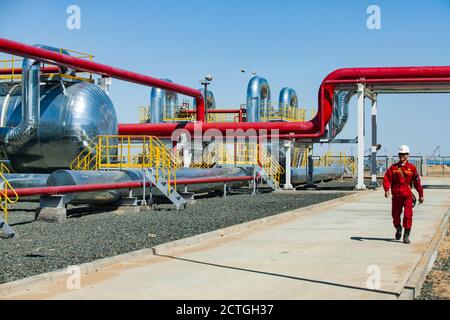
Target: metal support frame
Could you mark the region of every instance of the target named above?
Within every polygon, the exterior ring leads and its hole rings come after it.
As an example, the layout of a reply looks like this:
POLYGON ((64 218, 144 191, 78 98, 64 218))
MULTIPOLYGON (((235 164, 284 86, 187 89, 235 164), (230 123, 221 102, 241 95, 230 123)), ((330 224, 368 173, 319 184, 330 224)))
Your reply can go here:
POLYGON ((307 179, 306 188, 316 188, 317 186, 314 182, 313 176, 314 166, 313 152, 313 148, 314 147, 310 146, 308 148, 308 154, 307 169, 308 167, 307 174, 307 179))
POLYGON ((15 231, 5 222, 1 214, 0 217, 0 228, 4 234, 5 237, 7 238, 11 238, 15 235, 15 231))
POLYGON ((110 95, 110 87, 112 83, 112 79, 109 77, 103 77, 105 76, 101 77, 103 78, 97 79, 97 85, 108 95, 110 95))
POLYGON ((371 159, 371 182, 369 188, 374 189, 378 188, 380 186, 379 185, 377 181, 377 153, 378 149, 377 140, 377 96, 375 93, 373 101, 372 102, 371 110, 372 124, 372 136, 371 159))
POLYGON ((253 186, 252 195, 255 195, 257 193, 257 189, 256 172, 256 168, 257 167, 253 166, 253 178, 252 183, 253 181, 253 186))
POLYGON ((291 140, 288 140, 284 141, 284 147, 286 148, 285 159, 285 183, 283 187, 283 189, 288 190, 292 190, 293 186, 291 182, 291 162, 292 148, 293 144, 291 140))
POLYGON ((48 196, 40 196, 40 208, 65 208, 66 203, 67 205, 67 200, 65 195, 52 195, 48 196))
POLYGON ((361 190, 366 189, 364 182, 364 140, 364 114, 365 90, 365 86, 362 84, 358 84, 358 116, 357 114, 358 122, 358 140, 357 147, 358 151, 357 162, 357 184, 355 189, 361 190))
POLYGON ((357 142, 358 150, 357 184, 355 189, 360 190, 366 189, 366 185, 364 183, 364 161, 365 139, 365 98, 367 97, 371 100, 372 122, 372 163, 371 167, 372 181, 370 187, 376 188, 378 185, 376 181, 376 166, 377 144, 377 94, 366 88, 364 84, 360 83, 358 85, 358 133, 357 142), (375 184, 374 181, 374 171, 375 173, 375 184))
POLYGON ((184 133, 180 135, 180 140, 179 144, 183 151, 183 166, 186 167, 190 167, 192 160, 192 152, 190 147, 190 143, 187 138, 187 135, 184 133))

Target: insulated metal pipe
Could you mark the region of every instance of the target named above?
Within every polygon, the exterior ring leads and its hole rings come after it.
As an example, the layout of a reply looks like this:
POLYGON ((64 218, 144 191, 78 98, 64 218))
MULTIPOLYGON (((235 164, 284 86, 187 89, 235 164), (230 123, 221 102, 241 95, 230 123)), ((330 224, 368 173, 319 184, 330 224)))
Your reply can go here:
POLYGON ((156 87, 196 98, 197 112, 197 121, 204 121, 205 105, 203 95, 199 90, 194 89, 184 86, 141 74, 117 68, 83 59, 73 57, 48 50, 28 45, 2 38, 0 38, 0 51, 19 56, 27 57, 38 61, 67 67, 82 71, 89 72, 117 79, 147 86, 156 87))
POLYGON ((6 134, 5 141, 8 149, 13 151, 17 148, 19 148, 32 139, 37 130, 40 117, 40 62, 33 59, 25 58, 22 64, 23 75, 22 76, 22 118, 20 124, 12 129, 6 134))
MULTIPOLYGON (((32 188, 20 188, 14 190, 20 196, 50 195, 72 193, 76 193, 85 192, 106 190, 129 189, 143 187, 143 182, 139 181, 132 181, 128 182, 124 182, 111 184, 97 184, 77 185, 55 186, 32 188)), ((205 178, 183 179, 177 180, 176 183, 180 185, 204 184, 222 182, 248 181, 253 180, 253 176, 241 176, 237 177, 209 177, 205 178)), ((14 194, 12 190, 7 190, 7 196, 13 196, 14 194)), ((150 182, 146 182, 146 186, 150 186, 150 182)))

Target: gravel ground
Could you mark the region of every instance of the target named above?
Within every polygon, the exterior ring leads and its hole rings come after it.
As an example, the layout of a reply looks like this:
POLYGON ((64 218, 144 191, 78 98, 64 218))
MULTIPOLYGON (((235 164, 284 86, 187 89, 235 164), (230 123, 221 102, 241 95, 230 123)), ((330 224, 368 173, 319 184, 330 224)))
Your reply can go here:
POLYGON ((434 266, 428 275, 422 288, 421 293, 418 299, 423 300, 450 300, 450 223, 449 226, 446 237, 442 241, 439 246, 439 250, 437 258, 435 262, 434 266))
POLYGON ((0 283, 7 282, 63 268, 69 265, 79 264, 140 249, 147 248, 170 241, 183 238, 302 207, 344 196, 345 192, 325 193, 295 194, 262 193, 253 196, 248 194, 236 194, 225 197, 208 197, 200 199, 185 209, 178 212, 162 204, 157 210, 151 210, 147 212, 118 214, 117 213, 88 211, 84 208, 68 208, 69 219, 64 224, 53 224, 34 220, 34 210, 38 203, 19 203, 10 213, 10 223, 19 236, 9 239, 0 239, 0 283))

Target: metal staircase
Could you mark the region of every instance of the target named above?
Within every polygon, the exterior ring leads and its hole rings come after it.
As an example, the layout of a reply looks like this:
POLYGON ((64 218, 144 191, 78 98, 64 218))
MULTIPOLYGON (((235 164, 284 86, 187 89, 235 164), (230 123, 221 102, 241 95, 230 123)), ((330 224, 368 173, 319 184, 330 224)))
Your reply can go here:
POLYGON ((168 181, 168 179, 162 177, 163 173, 153 168, 145 168, 144 172, 146 180, 150 181, 152 184, 154 186, 166 197, 176 206, 177 210, 179 210, 181 206, 186 207, 187 202, 168 181))
POLYGON ((262 179, 266 183, 274 190, 278 189, 280 185, 280 177, 284 172, 283 168, 270 154, 264 147, 263 145, 252 142, 234 142, 232 143, 214 143, 205 148, 201 161, 193 164, 193 167, 208 168, 215 166, 226 166, 253 167, 256 172, 262 179))
POLYGON ((264 181, 275 191, 279 189, 280 183, 280 177, 284 172, 283 168, 268 152, 262 145, 257 145, 257 164, 256 169, 259 174, 264 181))
POLYGON ((176 169, 181 166, 181 162, 158 138, 150 136, 134 136, 106 135, 104 136, 98 136, 74 159, 70 166, 74 170, 104 170, 139 169, 143 170, 144 193, 145 191, 145 182, 149 181, 179 209, 188 202, 176 191, 176 169))

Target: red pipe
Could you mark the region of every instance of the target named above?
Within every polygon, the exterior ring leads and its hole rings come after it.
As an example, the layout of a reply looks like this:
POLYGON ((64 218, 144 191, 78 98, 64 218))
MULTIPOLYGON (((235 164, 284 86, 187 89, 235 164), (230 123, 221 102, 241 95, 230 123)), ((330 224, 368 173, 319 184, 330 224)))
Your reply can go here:
POLYGON ((205 121, 205 110, 204 99, 201 91, 184 86, 159 79, 141 74, 82 59, 32 46, 9 40, 0 37, 0 51, 19 56, 31 58, 46 63, 69 67, 80 71, 84 71, 143 85, 164 89, 195 98, 197 107, 197 121, 205 121))
MULTIPOLYGON (((143 186, 142 181, 129 181, 131 182, 126 182, 110 184, 96 184, 78 185, 56 186, 29 188, 20 188, 14 190, 20 196, 50 195, 71 193, 75 193, 106 190, 126 189, 139 188, 143 186)), ((254 178, 250 176, 242 176, 238 177, 214 177, 206 178, 182 179, 175 181, 179 185, 187 185, 207 183, 246 181, 252 180, 254 178)), ((10 197, 14 196, 13 190, 8 190, 6 194, 10 197)), ((149 181, 145 185, 150 186, 149 181)), ((173 186, 174 182, 171 183, 173 186)))
POLYGON ((366 79, 362 78, 360 79, 338 80, 330 80, 326 81, 326 84, 355 84, 359 83, 368 84, 372 84, 395 83, 433 83, 431 84, 439 83, 443 83, 450 84, 450 78, 416 78, 407 80, 400 78, 394 79, 396 78, 388 79, 390 78, 380 79, 366 79))
MULTIPOLYGON (((370 68, 349 68, 336 70, 328 75, 323 81, 319 89, 318 106, 318 112, 315 118, 310 121, 304 122, 281 122, 259 123, 225 123, 203 124, 201 130, 204 132, 210 129, 217 129, 224 133, 228 130, 246 129, 264 130, 269 130, 267 137, 290 138, 308 138, 312 139, 321 137, 325 131, 325 127, 331 118, 333 105, 334 91, 336 85, 340 84, 359 83, 382 84, 384 88, 388 88, 390 83, 394 87, 400 85, 416 84, 416 88, 427 88, 431 85, 438 83, 446 84, 450 85, 450 66, 440 66, 438 67, 392 67, 370 68), (279 134, 273 134, 269 132, 272 130, 279 130, 279 134)), ((175 128, 168 126, 163 126, 140 124, 136 125, 124 124, 119 124, 119 134, 137 134, 160 135, 168 137, 175 128)), ((194 127, 187 124, 181 127, 193 132, 194 127)))
MULTIPOLYGON (((239 130, 256 129, 258 135, 266 136, 266 132, 261 135, 260 130, 268 130, 267 137, 292 138, 306 138, 313 139, 322 137, 325 132, 325 127, 331 118, 333 105, 334 91, 336 85, 335 81, 343 81, 347 83, 355 83, 372 81, 385 85, 399 83, 423 83, 425 89, 427 84, 439 82, 450 84, 450 66, 439 66, 437 67, 391 67, 369 68, 351 68, 339 69, 329 74, 323 81, 319 89, 318 100, 318 111, 314 119, 306 122, 280 122, 258 123, 223 123, 203 124, 200 129, 202 133, 209 129, 219 129, 224 135, 229 130, 239 130), (275 129, 277 133, 271 133, 275 129)), ((205 121, 205 108, 203 96, 201 91, 193 89, 144 75, 77 58, 43 49, 0 38, 0 51, 20 56, 28 57, 45 62, 73 68, 81 71, 85 71, 136 83, 168 90, 187 95, 195 98, 197 107, 197 121, 205 121)), ((151 135, 163 137, 170 137, 176 128, 185 128, 192 134, 194 130, 194 124, 179 124, 167 123, 165 124, 119 124, 119 134, 142 135, 151 135)))
MULTIPOLYGON (((207 111, 209 112, 207 113, 239 113, 241 109, 211 109, 207 111)), ((182 112, 189 113, 194 113, 197 111, 193 110, 185 110, 182 112)))
MULTIPOLYGON (((0 75, 7 75, 18 74, 22 74, 22 69, 20 68, 0 68, 0 75)), ((41 73, 59 73, 60 71, 59 67, 55 66, 46 66, 40 68, 41 73)))

